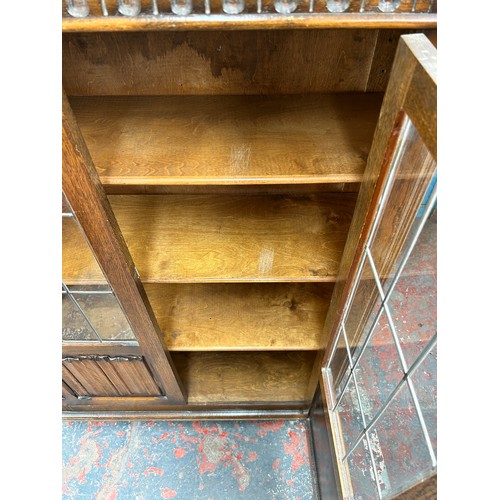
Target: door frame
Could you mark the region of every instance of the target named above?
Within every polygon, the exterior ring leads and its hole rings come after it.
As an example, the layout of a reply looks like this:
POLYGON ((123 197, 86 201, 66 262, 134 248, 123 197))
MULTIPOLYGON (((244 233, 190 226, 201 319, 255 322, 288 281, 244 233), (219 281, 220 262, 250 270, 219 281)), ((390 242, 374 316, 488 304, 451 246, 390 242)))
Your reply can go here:
MULTIPOLYGON (((107 281, 111 287, 137 339, 142 357, 163 395, 161 403, 165 405, 181 405, 186 403, 186 393, 167 348, 161 342, 161 331, 153 312, 139 275, 129 251, 77 123, 67 97, 63 90, 62 101, 63 120, 62 135, 62 185, 63 193, 107 281)), ((100 354, 109 355, 106 346, 96 347, 100 354)), ((129 347, 122 347, 119 352, 124 355, 129 354, 129 347)), ((125 398, 133 405, 134 396, 125 398)), ((63 348, 63 356, 70 354, 63 348)), ((73 356, 74 348, 69 347, 73 356)), ((71 401, 67 401, 67 405, 71 406, 71 401)), ((87 400, 92 403, 92 397, 87 400)))
POLYGON ((356 282, 356 277, 362 261, 363 252, 376 217, 377 211, 391 167, 405 117, 408 116, 434 160, 437 161, 437 50, 424 34, 401 35, 389 82, 382 106, 372 145, 340 266, 338 279, 334 289, 323 332, 324 337, 328 339, 327 346, 323 354, 321 366, 320 387, 334 467, 333 471, 339 498, 344 498, 347 489, 342 478, 340 458, 341 453, 335 438, 334 426, 336 397, 331 378, 330 362, 337 346, 336 340, 351 291, 356 282))

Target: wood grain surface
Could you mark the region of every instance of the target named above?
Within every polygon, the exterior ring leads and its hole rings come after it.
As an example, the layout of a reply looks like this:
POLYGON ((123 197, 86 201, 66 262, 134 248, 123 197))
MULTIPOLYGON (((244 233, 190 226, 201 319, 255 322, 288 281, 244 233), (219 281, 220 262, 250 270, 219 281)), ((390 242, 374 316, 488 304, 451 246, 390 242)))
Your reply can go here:
MULTIPOLYGON (((144 283, 200 282, 305 281, 335 281, 356 198, 355 193, 334 193, 298 197, 278 196, 255 196, 169 195, 120 195, 108 196, 129 250, 144 283)), ((82 241, 79 232, 65 231, 63 245, 63 278, 67 284, 105 283, 91 254, 81 250, 82 241)))
POLYGON ((308 380, 315 352, 243 352, 239 353, 225 352, 172 353, 172 357, 188 393, 188 403, 249 402, 305 401, 308 380))
MULTIPOLYGON (((389 70, 396 48, 395 43, 380 44, 375 53, 378 30, 348 29, 310 30, 261 30, 254 31, 172 31, 89 33, 65 33, 62 39, 62 63, 63 85, 68 96, 117 95, 244 95, 321 93, 336 92, 366 92, 372 68, 389 70), (382 68, 380 61, 390 63, 382 68)), ((384 80, 377 85, 370 85, 369 91, 385 91, 384 80)))
POLYGON ((361 181, 380 109, 382 94, 329 94, 323 95, 279 96, 200 96, 71 98, 71 104, 103 185, 136 184, 140 185, 213 184, 317 183, 356 182, 361 181))
POLYGON ((109 196, 110 200, 125 239, 144 282, 277 281, 335 281, 356 198, 353 193, 334 193, 299 197, 271 196, 222 197, 209 195, 133 196, 109 196))
POLYGON ((437 474, 435 474, 415 485, 406 491, 396 496, 394 500, 433 500, 437 499, 437 474))
POLYGON ((325 315, 327 311, 333 285, 328 283, 314 284, 296 283, 288 284, 260 283, 258 284, 146 284, 145 289, 156 317, 164 335, 164 341, 170 351, 241 350, 309 350, 318 348, 325 315))

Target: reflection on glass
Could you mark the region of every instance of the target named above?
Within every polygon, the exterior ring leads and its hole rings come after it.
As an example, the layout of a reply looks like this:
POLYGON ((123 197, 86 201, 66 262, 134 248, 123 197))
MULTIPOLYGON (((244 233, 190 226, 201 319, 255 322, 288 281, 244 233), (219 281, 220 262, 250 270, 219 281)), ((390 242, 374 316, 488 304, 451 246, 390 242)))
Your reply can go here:
MULTIPOLYGON (((354 361, 373 324, 381 304, 380 297, 376 288, 376 284, 368 262, 366 261, 363 266, 358 283, 355 289, 350 308, 345 319, 345 328, 349 344, 354 361)), ((341 336, 338 347, 330 364, 330 367, 335 385, 337 396, 344 387, 346 378, 345 372, 348 366, 347 353, 344 338, 341 336)))
POLYGON ((228 14, 237 14, 241 13, 244 9, 244 0, 223 0, 223 11, 228 14))
POLYGON ((92 340, 98 341, 98 340, 91 327, 84 317, 82 313, 67 294, 62 294, 62 339, 65 341, 92 340))
POLYGON ((406 384, 387 409, 369 434, 377 471, 378 479, 384 498, 391 496, 404 490, 430 474, 433 470, 425 438, 408 388, 406 384))
POLYGON ((413 382, 422 413, 435 454, 437 457, 437 347, 435 347, 427 356, 411 378, 413 382))
POLYGON ((327 0, 327 8, 330 12, 335 13, 344 12, 348 8, 350 4, 350 0, 327 0))
POLYGON ((353 492, 355 500, 370 500, 378 498, 378 494, 375 479, 375 474, 373 470, 366 439, 363 439, 349 456, 346 460, 349 472, 353 492))
POLYGON ((136 16, 140 14, 141 10, 141 0, 119 0, 118 10, 122 15, 127 16, 136 16))
POLYGON ((379 0, 379 4, 378 6, 380 11, 385 12, 394 12, 400 6, 401 2, 401 0, 379 0))
POLYGON ((366 259, 361 272, 359 281, 356 288, 350 307, 344 322, 347 335, 354 362, 356 360, 363 345, 378 314, 382 302, 377 287, 368 259, 366 259))
POLYGON ((390 394, 404 376, 392 334, 388 323, 386 314, 383 312, 365 351, 361 357, 356 368, 356 374, 364 413, 368 420, 375 416, 377 412, 386 402, 390 394))
POLYGON ((395 168, 394 176, 391 185, 391 190, 384 207, 370 247, 378 274, 385 291, 397 270, 397 266, 404 254, 404 249, 410 242, 412 233, 415 229, 415 214, 420 213, 420 208, 433 179, 436 168, 436 164, 411 121, 400 159, 395 168), (418 176, 415 175, 415 164, 420 165, 418 176))
POLYGON ((64 217, 62 220, 62 276, 65 283, 94 282, 107 282, 96 259, 90 247, 78 222, 75 218, 64 217))
POLYGON ((338 406, 338 410, 345 448, 345 453, 351 450, 352 446, 363 431, 363 421, 354 383, 352 378, 344 395, 338 406))
POLYGON ((63 252, 62 267, 63 284, 62 317, 63 341, 90 341, 101 342, 101 340, 136 340, 134 335, 119 303, 108 284, 99 284, 107 281, 103 274, 76 218, 63 217, 62 222, 63 229, 62 248, 63 252), (86 285, 77 283, 87 283, 86 285))
POLYGON ((408 365, 414 361, 437 330, 437 292, 436 237, 437 211, 435 211, 428 220, 407 263, 388 300, 388 304, 392 314, 392 318, 408 365))
POLYGON ((275 6, 276 11, 283 14, 289 14, 295 11, 297 7, 297 1, 295 0, 275 0, 274 4, 275 6))
POLYGON ((179 15, 189 15, 192 11, 193 6, 192 1, 193 0, 171 0, 171 9, 174 14, 179 15))
POLYGON ((68 13, 73 17, 82 18, 88 16, 89 12, 89 6, 87 0, 66 0, 68 13))
POLYGON ((69 287, 70 292, 79 291, 91 293, 75 293, 73 296, 83 310, 95 329, 103 340, 135 340, 134 335, 124 314, 116 298, 113 293, 102 293, 106 291, 111 292, 110 287, 106 286, 99 287, 95 286, 89 287, 81 286, 69 287))

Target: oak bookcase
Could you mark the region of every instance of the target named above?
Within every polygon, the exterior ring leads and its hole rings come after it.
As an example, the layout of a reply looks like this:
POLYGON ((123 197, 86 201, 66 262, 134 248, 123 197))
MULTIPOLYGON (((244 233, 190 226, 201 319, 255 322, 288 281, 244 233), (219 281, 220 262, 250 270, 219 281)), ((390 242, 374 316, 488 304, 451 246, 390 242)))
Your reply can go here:
POLYGON ((102 15, 101 2, 90 0, 90 15, 80 19, 69 16, 63 1, 62 47, 64 100, 63 191, 73 217, 63 218, 63 282, 69 287, 111 286, 138 342, 63 343, 63 407, 68 415, 109 415, 218 416, 307 416, 318 384, 321 359, 331 334, 330 304, 399 36, 405 33, 425 31, 432 38, 437 19, 430 2, 411 2, 404 1, 396 14, 378 13, 375 2, 365 2, 365 12, 359 13, 360 2, 353 1, 349 11, 335 16, 318 3, 311 14, 305 2, 291 16, 278 15, 266 1, 258 15, 250 3, 241 15, 224 15, 218 2, 211 2, 211 15, 203 14, 204 4, 194 4, 193 15, 181 17, 171 14, 168 2, 157 1, 159 14, 152 14, 152 4, 142 1, 142 14, 132 19, 119 15, 108 0, 108 17, 102 15), (133 390, 133 380, 143 381, 133 390))

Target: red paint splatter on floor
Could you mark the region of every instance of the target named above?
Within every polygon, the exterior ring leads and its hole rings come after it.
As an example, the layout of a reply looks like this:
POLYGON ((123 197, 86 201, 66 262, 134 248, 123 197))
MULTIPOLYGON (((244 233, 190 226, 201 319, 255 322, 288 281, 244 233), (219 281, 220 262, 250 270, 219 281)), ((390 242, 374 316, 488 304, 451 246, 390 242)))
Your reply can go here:
POLYGON ((169 433, 167 432, 163 434, 158 438, 153 437, 152 440, 155 443, 157 443, 169 437, 169 433))
POLYGON ((121 438, 122 437, 126 434, 125 433, 124 431, 121 431, 117 433, 117 436, 121 438))
POLYGON ((188 452, 182 447, 181 447, 174 450, 174 454, 177 460, 178 459, 179 459, 186 455, 188 452))
POLYGON ((256 426, 262 428, 258 431, 258 435, 262 437, 265 437, 268 432, 275 432, 281 429, 284 425, 284 420, 276 420, 278 421, 260 422, 256 422, 255 424, 256 426))
POLYGON ((256 460, 257 460, 258 456, 256 452, 249 452, 247 462, 252 462, 256 460))
POLYGON ((166 487, 167 488, 163 488, 161 495, 162 498, 167 499, 173 498, 177 496, 177 492, 176 491, 166 487))
POLYGON ((86 471, 85 466, 80 472, 77 477, 78 481, 81 482, 85 479, 86 471))
POLYGON ((154 467, 148 467, 144 473, 142 474, 147 476, 152 475, 163 475, 165 470, 154 467))
POLYGON ((289 435, 291 441, 287 443, 283 441, 284 447, 286 453, 292 455, 293 459, 291 466, 293 471, 295 472, 303 465, 309 461, 308 457, 306 453, 305 446, 306 448, 305 438, 294 431, 290 430, 289 435))
POLYGON ((276 459, 273 463, 272 465, 273 471, 274 469, 276 472, 279 467, 280 463, 280 459, 276 459))
POLYGON ((183 433, 180 433, 180 436, 184 443, 185 442, 189 442, 197 444, 200 442, 200 439, 196 437, 192 436, 188 436, 185 432, 181 432, 183 433))

